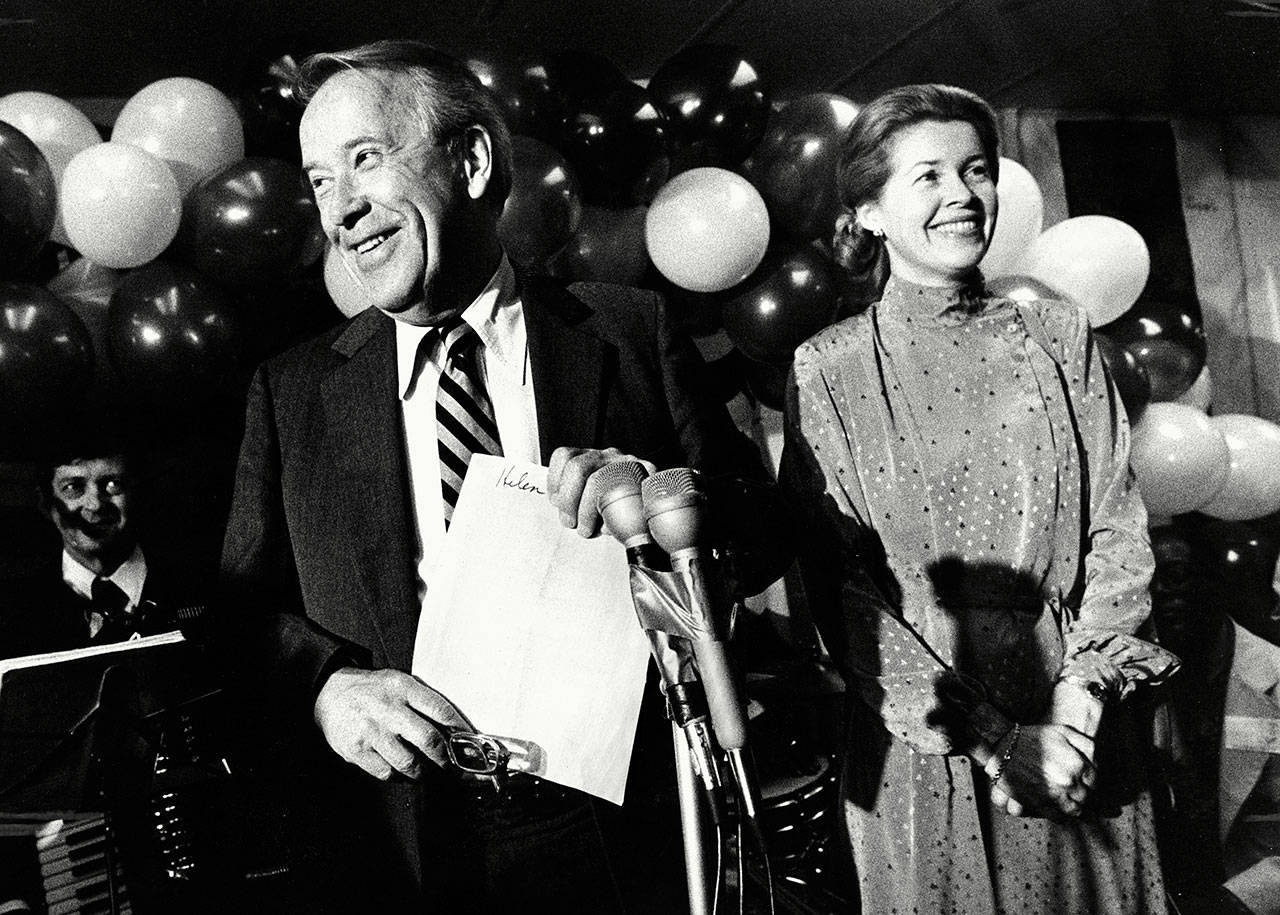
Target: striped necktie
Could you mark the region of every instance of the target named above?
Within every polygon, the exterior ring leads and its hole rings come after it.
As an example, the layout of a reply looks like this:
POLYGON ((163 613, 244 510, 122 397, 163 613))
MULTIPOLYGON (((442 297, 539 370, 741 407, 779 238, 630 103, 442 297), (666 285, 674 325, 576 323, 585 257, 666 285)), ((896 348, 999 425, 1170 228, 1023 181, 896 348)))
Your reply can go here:
POLYGON ((492 406, 479 372, 477 355, 480 341, 474 330, 459 318, 434 330, 435 335, 443 341, 446 357, 438 388, 436 411, 444 521, 448 527, 472 455, 477 453, 501 456, 502 452, 492 406))

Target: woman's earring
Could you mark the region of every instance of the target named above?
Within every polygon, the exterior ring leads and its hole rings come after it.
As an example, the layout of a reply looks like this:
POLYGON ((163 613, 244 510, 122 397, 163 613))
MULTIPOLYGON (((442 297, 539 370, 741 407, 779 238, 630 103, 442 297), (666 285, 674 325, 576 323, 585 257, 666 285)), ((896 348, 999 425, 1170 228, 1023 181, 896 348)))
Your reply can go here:
POLYGON ((871 232, 877 238, 883 238, 884 234, 883 229, 876 229, 871 232))

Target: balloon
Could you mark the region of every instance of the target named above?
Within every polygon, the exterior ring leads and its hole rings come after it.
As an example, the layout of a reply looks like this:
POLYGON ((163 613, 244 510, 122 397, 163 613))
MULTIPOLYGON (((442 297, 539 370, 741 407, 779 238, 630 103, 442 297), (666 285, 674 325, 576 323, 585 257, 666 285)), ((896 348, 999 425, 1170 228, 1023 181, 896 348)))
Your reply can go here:
POLYGON ((214 87, 199 80, 185 77, 171 77, 151 83, 135 94, 126 102, 114 124, 111 135, 112 142, 135 146, 165 161, 171 168, 182 197, 199 182, 245 156, 244 126, 232 102, 214 87))
POLYGON ((1259 417, 1242 414, 1225 414, 1212 417, 1210 421, 1225 440, 1229 450, 1229 469, 1226 481, 1217 494, 1200 508, 1201 513, 1222 519, 1239 521, 1259 518, 1280 510, 1280 426, 1259 417))
POLYGON ((1213 389, 1212 381, 1207 364, 1200 372, 1195 381, 1186 391, 1176 398, 1176 402, 1191 406, 1204 412, 1208 412, 1212 403, 1213 389))
POLYGON ((743 353, 750 358, 765 362, 786 363, 791 361, 795 348, 834 319, 838 302, 835 285, 828 263, 815 248, 807 245, 788 253, 773 253, 767 256, 761 266, 722 308, 725 331, 743 353))
POLYGON ((991 242, 980 266, 987 278, 1020 272, 1022 260, 1031 245, 1041 234, 1043 227, 1043 195, 1036 180, 1027 169, 1014 160, 1001 157, 999 177, 997 185, 998 203, 998 218, 991 242))
POLYGON ((499 101, 511 133, 535 138, 551 144, 556 137, 562 115, 562 104, 557 98, 551 85, 550 66, 546 59, 534 59, 518 62, 499 52, 474 54, 465 63, 499 101))
POLYGON ((1226 481, 1229 469, 1230 453, 1225 439, 1204 414, 1185 405, 1153 402, 1133 429, 1130 458, 1130 464, 1139 484, 1143 500, 1150 513, 1170 516, 1196 510, 1216 496, 1226 481))
POLYGON ((346 266, 342 257, 334 246, 327 246, 324 255, 324 285, 332 301, 344 317, 350 318, 368 308, 370 304, 359 282, 346 266))
POLYGON ((774 230, 797 240, 809 240, 830 236, 841 208, 836 178, 836 167, 841 141, 859 110, 845 97, 828 93, 815 93, 797 98, 769 118, 765 134, 742 167, 742 172, 759 190, 768 207, 774 230))
POLYGON ((536 266, 563 247, 576 230, 581 216, 581 200, 577 179, 561 154, 547 144, 529 137, 517 136, 513 138, 513 185, 498 224, 498 234, 513 264, 527 268, 536 266))
POLYGON ((0 276, 12 278, 33 261, 50 237, 56 211, 56 191, 53 176, 48 164, 36 145, 22 132, 6 123, 0 121, 0 276))
POLYGON ((742 365, 748 391, 761 405, 779 411, 784 410, 786 382, 789 370, 789 364, 778 364, 760 361, 747 358, 743 360, 742 365))
POLYGON ((598 92, 580 99, 563 115, 555 145, 565 155, 580 183, 584 201, 610 206, 624 206, 650 200, 669 175, 670 163, 667 155, 665 118, 651 103, 645 90, 623 79, 608 92, 598 92))
POLYGON ((1084 306, 1094 327, 1102 326, 1118 318, 1131 308, 1146 284, 1150 268, 1150 257, 1146 244, 1136 230, 1120 220, 1101 215, 1089 215, 1070 218, 1047 229, 1030 244, 1022 261, 1022 272, 1049 285, 1084 306))
POLYGON ((1103 328, 1111 337, 1124 344, 1149 373, 1152 386, 1152 401, 1173 401, 1190 389, 1204 367, 1207 350, 1206 340, 1199 318, 1188 305, 1147 300, 1140 303, 1120 319, 1103 328))
POLYGON ((570 279, 599 281, 633 285, 639 282, 649 264, 644 238, 644 229, 647 210, 643 205, 619 210, 584 205, 577 230, 558 258, 570 279))
POLYGON ((1273 581, 1280 545, 1274 537, 1252 525, 1237 521, 1206 519, 1197 528, 1193 539, 1197 547, 1198 573, 1216 586, 1218 598, 1233 619, 1260 636, 1280 644, 1280 618, 1273 581))
POLYGON ((182 219, 173 255, 203 273, 231 286, 251 286, 295 276, 318 259, 325 245, 319 213, 307 182, 298 165, 277 159, 253 157, 239 161, 201 182, 189 195, 183 207, 182 219))
POLYGON ((661 65, 651 78, 648 87, 650 97, 669 120, 672 138, 678 150, 673 164, 676 171, 702 166, 733 166, 743 161, 763 137, 770 110, 768 88, 756 68, 734 47, 720 44, 695 44, 681 50, 661 65))
MULTIPOLYGON (((102 138, 90 119, 76 106, 56 96, 42 92, 27 91, 11 93, 0 98, 0 120, 11 124, 33 141, 45 157, 53 176, 55 188, 61 188, 63 174, 69 162, 77 153, 101 142, 102 138)), ((51 235, 52 240, 64 245, 70 243, 60 213, 55 211, 55 219, 51 235)))
POLYGON ((986 287, 991 294, 1023 303, 1038 301, 1068 301, 1067 296, 1034 278, 1020 275, 1005 275, 986 280, 986 287))
POLYGON ((697 292, 720 291, 741 282, 757 268, 763 259, 769 240, 769 221, 767 208, 759 193, 745 178, 724 169, 707 167, 683 172, 663 186, 650 206, 646 219, 645 236, 650 258, 661 273, 678 286, 697 292))
POLYGON ((245 155, 274 157, 295 163, 301 162, 298 128, 303 107, 294 94, 294 80, 298 72, 298 64, 292 56, 286 54, 274 59, 260 62, 248 70, 242 78, 239 96, 239 109, 243 123, 245 155))
POLYGON ((108 317, 108 344, 111 361, 121 376, 141 398, 154 401, 213 395, 219 392, 243 352, 241 324, 229 295, 204 277, 184 267, 158 260, 126 275, 112 296, 108 317))
POLYGON ((33 426, 43 429, 77 411, 88 393, 93 376, 93 350, 88 331, 68 307, 50 292, 34 285, 0 281, 0 428, 5 454, 11 455, 32 443, 33 426))
POLYGON ((1130 423, 1136 423, 1149 402, 1151 393, 1151 382, 1145 369, 1130 352, 1117 342, 1102 333, 1096 333, 1094 338, 1123 404, 1130 423))
POLYGON ((61 203, 61 210, 72 245, 85 256, 104 266, 119 268, 135 267, 152 260, 166 248, 176 235, 181 215, 181 201, 174 175, 165 163, 143 150, 110 141, 85 150, 72 159, 64 174, 61 203))

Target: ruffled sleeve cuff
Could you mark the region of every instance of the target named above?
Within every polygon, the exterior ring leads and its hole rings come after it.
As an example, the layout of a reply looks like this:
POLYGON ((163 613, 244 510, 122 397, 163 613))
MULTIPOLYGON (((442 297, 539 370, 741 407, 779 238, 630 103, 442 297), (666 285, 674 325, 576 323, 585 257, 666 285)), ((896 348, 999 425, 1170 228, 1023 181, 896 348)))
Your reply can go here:
POLYGON ((1058 679, 1075 682, 1104 704, 1127 697, 1138 684, 1157 685, 1164 682, 1178 670, 1180 662, 1176 656, 1158 645, 1121 633, 1069 633, 1066 655, 1058 679))

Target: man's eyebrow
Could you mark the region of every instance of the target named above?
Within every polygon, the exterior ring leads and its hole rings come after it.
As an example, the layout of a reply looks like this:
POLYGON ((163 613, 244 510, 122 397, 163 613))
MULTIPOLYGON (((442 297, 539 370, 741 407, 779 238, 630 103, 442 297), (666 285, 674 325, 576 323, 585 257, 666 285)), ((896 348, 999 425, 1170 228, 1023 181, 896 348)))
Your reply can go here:
MULTIPOLYGON (((374 142, 380 142, 381 138, 368 134, 354 137, 346 141, 341 148, 344 153, 349 152, 354 148, 365 143, 374 142)), ((304 162, 302 168, 305 173, 321 166, 314 162, 304 162)))

